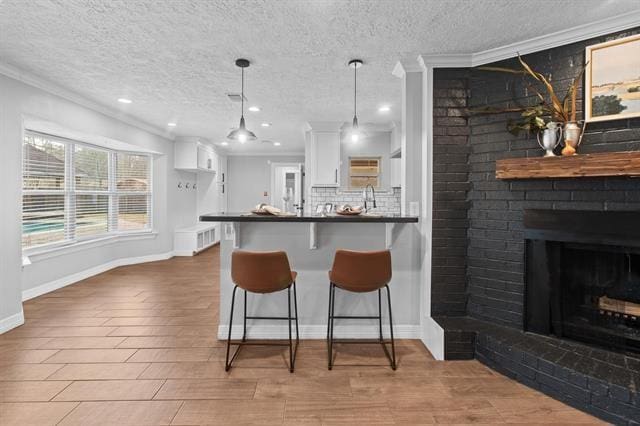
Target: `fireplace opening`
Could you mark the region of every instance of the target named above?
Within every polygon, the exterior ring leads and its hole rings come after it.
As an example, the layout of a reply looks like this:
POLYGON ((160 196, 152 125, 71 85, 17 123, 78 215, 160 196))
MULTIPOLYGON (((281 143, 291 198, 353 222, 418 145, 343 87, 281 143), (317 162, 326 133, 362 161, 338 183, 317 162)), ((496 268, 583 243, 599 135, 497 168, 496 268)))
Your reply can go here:
POLYGON ((563 243, 559 250, 561 258, 560 284, 560 323, 554 326, 553 332, 562 336, 619 350, 640 353, 640 278, 639 274, 640 254, 632 252, 632 248, 625 247, 580 245, 569 243, 563 243))
MULTIPOLYGON (((578 224, 567 225, 566 217, 569 212, 532 210, 525 212, 526 259, 525 330, 541 334, 553 335, 636 356, 640 353, 640 239, 633 235, 639 222, 635 221, 630 229, 626 227, 624 221, 640 218, 636 212, 634 217, 624 214, 597 212, 586 212, 578 224), (611 227, 611 221, 622 221, 611 227)), ((576 212, 570 212, 572 217, 576 218, 576 212)))

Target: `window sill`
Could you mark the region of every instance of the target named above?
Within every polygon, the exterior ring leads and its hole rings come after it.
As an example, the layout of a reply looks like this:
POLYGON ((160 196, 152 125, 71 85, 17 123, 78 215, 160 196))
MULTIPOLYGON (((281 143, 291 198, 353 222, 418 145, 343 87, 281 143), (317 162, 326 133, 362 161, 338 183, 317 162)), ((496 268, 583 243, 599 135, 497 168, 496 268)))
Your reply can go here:
POLYGON ((158 231, 146 231, 142 232, 131 233, 111 235, 100 238, 83 241, 67 245, 37 249, 30 249, 23 251, 22 262, 22 266, 24 267, 40 261, 60 256, 71 254, 76 252, 124 241, 139 240, 154 239, 158 236, 158 231))

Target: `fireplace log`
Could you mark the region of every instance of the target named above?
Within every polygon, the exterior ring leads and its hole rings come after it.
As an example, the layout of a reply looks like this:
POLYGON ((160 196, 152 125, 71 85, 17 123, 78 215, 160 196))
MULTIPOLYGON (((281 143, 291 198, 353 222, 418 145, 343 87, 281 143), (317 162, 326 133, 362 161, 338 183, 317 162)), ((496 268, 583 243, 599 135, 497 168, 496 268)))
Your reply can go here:
POLYGON ((615 312, 622 314, 640 317, 640 305, 632 302, 610 298, 606 296, 603 296, 598 299, 598 304, 599 308, 605 310, 615 312))

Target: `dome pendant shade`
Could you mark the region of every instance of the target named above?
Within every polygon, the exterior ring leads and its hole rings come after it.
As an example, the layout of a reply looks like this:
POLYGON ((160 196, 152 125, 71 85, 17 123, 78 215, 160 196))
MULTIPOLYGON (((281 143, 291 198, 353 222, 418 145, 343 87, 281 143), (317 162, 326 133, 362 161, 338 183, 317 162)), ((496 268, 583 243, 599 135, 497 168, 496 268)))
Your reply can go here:
POLYGON ((252 141, 257 139, 256 135, 252 132, 250 130, 246 129, 244 117, 241 115, 240 123, 238 128, 233 130, 228 134, 227 138, 231 140, 236 140, 242 143, 246 141, 252 141))
POLYGON ((245 59, 237 59, 235 63, 241 70, 241 79, 242 83, 241 96, 241 117, 240 122, 238 128, 233 130, 228 134, 227 138, 231 140, 239 141, 241 143, 248 141, 256 140, 257 138, 255 134, 246 128, 244 116, 244 69, 250 66, 250 62, 245 59))

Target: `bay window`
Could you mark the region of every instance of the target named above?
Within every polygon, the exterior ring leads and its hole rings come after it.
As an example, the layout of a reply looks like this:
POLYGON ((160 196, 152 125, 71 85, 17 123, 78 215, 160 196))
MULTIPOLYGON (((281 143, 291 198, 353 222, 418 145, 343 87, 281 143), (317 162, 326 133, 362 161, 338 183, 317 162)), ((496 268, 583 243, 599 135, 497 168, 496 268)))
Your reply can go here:
POLYGON ((151 156, 147 154, 112 150, 72 140, 26 131, 23 144, 23 194, 22 243, 23 249, 67 245, 82 241, 126 233, 150 231, 152 215, 151 156))

